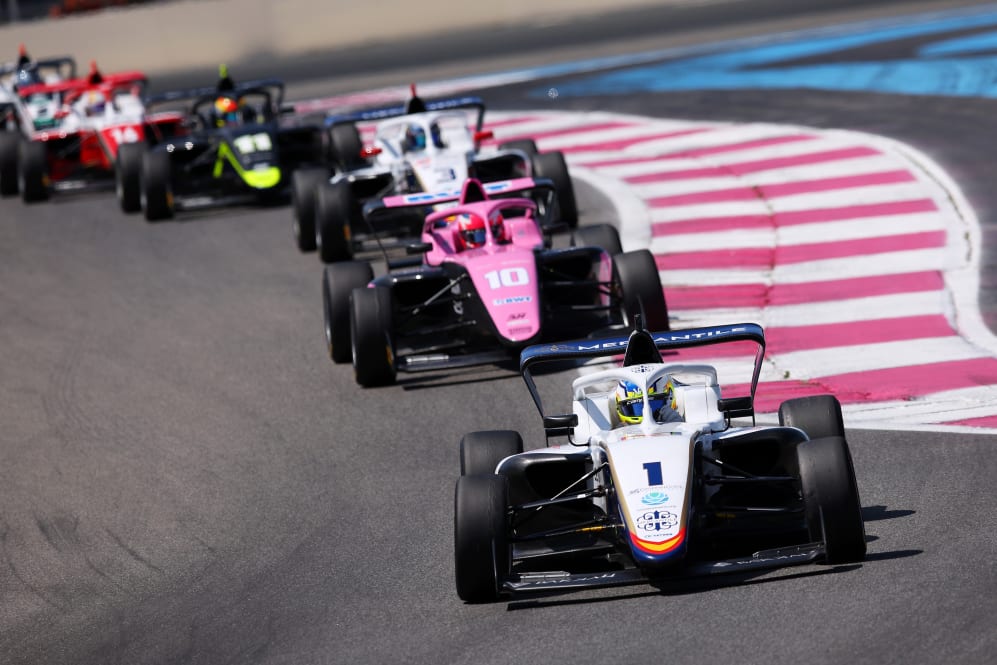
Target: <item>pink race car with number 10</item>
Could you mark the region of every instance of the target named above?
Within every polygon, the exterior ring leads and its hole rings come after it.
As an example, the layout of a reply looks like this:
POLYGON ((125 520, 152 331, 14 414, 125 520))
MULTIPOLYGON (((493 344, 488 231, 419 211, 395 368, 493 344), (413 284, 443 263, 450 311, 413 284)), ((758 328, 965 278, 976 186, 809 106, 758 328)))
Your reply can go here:
POLYGON ((459 191, 392 196, 365 206, 366 218, 387 214, 404 214, 433 205, 439 208, 425 218, 420 243, 409 246, 409 253, 423 256, 388 262, 388 273, 375 278, 370 263, 357 261, 332 264, 324 268, 323 293, 326 334, 330 356, 336 362, 353 361, 357 382, 364 386, 393 384, 398 373, 503 362, 515 358, 526 345, 630 326, 634 316, 641 311, 655 329, 668 329, 667 309, 655 261, 647 250, 622 253, 616 229, 606 224, 575 229, 570 248, 550 249, 549 232, 538 217, 545 208, 524 194, 553 196, 552 182, 522 178, 484 184, 471 178, 459 191), (457 206, 439 209, 440 205, 455 202, 457 206))

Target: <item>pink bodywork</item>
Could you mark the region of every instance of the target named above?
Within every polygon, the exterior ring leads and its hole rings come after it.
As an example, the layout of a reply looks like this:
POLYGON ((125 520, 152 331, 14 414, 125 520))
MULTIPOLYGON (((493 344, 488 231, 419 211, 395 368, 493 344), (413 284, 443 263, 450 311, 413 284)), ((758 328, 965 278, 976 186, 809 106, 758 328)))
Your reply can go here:
MULTIPOLYGON (((498 332, 509 342, 528 342, 541 332, 542 317, 535 250, 544 248, 544 237, 536 218, 537 204, 528 198, 487 198, 488 194, 507 194, 536 188, 536 182, 529 177, 483 184, 474 179, 467 180, 459 191, 399 195, 382 198, 384 208, 436 206, 457 201, 459 205, 432 212, 424 221, 421 240, 433 247, 423 257, 423 265, 436 267, 446 263, 455 263, 464 267, 498 332), (451 219, 461 214, 473 214, 485 220, 491 219, 496 211, 502 211, 508 241, 500 243, 493 237, 490 225, 486 223, 486 240, 483 247, 461 251, 456 250, 455 236, 456 226, 451 219)), ((604 251, 594 279, 607 283, 612 277, 612 260, 604 251)), ((602 304, 608 304, 610 295, 604 294, 602 304)))
POLYGON ((421 240, 433 245, 433 249, 424 256, 424 264, 436 267, 444 263, 457 263, 465 268, 499 333, 509 341, 515 342, 528 340, 539 333, 541 325, 539 283, 534 249, 543 246, 543 237, 534 215, 536 205, 526 198, 490 200, 465 204, 433 213, 427 217, 421 240), (508 241, 501 244, 494 238, 490 224, 486 224, 486 241, 482 247, 460 251, 455 250, 455 234, 456 224, 451 218, 462 213, 476 215, 488 221, 498 211, 506 211, 516 208, 517 216, 503 215, 508 241))

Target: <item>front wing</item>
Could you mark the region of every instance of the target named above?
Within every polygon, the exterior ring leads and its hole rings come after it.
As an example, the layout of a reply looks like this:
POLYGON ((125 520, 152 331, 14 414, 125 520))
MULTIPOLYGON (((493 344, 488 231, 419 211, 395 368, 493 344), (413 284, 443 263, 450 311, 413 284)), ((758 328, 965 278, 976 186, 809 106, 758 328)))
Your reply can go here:
POLYGON ((637 567, 613 571, 577 573, 555 572, 545 572, 514 574, 502 582, 502 589, 512 593, 524 593, 572 589, 618 586, 675 581, 726 574, 747 573, 812 563, 824 556, 825 550, 823 542, 758 551, 750 556, 714 561, 694 563, 680 568, 673 573, 665 575, 659 574, 652 576, 637 567))

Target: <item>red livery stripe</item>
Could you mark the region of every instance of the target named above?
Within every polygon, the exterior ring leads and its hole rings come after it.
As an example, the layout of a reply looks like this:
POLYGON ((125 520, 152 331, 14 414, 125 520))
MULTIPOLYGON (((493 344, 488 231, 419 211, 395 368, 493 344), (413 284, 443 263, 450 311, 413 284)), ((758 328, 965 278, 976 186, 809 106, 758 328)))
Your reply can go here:
POLYGON ((683 543, 686 531, 683 527, 677 535, 670 539, 660 542, 654 542, 641 539, 631 532, 630 536, 632 544, 638 549, 643 552, 650 555, 660 555, 672 551, 683 543))

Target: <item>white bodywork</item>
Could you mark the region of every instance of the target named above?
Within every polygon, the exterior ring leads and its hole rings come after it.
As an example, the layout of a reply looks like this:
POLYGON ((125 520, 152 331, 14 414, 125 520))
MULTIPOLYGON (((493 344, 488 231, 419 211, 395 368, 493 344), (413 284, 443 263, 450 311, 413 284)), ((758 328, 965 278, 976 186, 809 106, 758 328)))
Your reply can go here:
POLYGON ((594 466, 607 461, 620 508, 629 531, 639 539, 636 545, 648 551, 649 555, 661 554, 683 544, 687 525, 693 449, 697 441, 707 441, 712 434, 726 430, 724 415, 717 408, 720 390, 715 369, 705 365, 645 364, 607 370, 583 376, 573 381, 573 410, 579 420, 574 437, 577 442, 588 441, 594 466), (620 422, 616 406, 616 387, 622 379, 638 385, 644 394, 644 414, 651 414, 647 387, 670 380, 674 388, 674 403, 679 419, 668 422, 658 422, 652 417, 644 417, 640 423, 631 425, 620 422))
POLYGON ((397 193, 448 191, 460 187, 469 176, 469 167, 479 150, 466 112, 450 110, 409 114, 381 121, 376 126, 372 146, 380 151, 373 159, 373 164, 367 167, 335 175, 330 182, 335 183, 343 179, 371 177, 388 172, 394 177, 397 193), (406 132, 411 127, 419 127, 426 139, 424 148, 414 148, 406 143, 406 132), (440 138, 437 142, 433 140, 434 134, 440 138))

